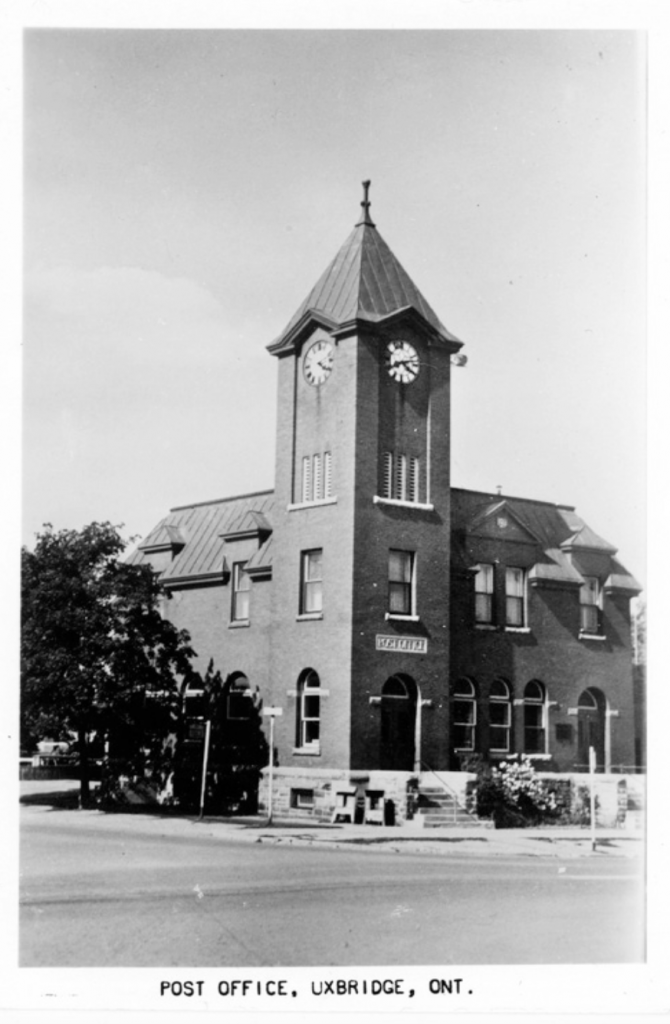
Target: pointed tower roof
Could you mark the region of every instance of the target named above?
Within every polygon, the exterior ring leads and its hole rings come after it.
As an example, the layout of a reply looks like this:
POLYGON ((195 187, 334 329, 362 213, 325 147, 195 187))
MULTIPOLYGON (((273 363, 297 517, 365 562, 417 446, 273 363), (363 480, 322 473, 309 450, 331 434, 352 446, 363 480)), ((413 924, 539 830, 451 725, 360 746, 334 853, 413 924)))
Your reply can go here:
POLYGON ((445 342, 456 352, 463 344, 444 327, 433 310, 380 235, 370 217, 368 194, 369 182, 364 182, 363 215, 336 255, 278 338, 267 348, 274 354, 292 350, 305 332, 317 323, 336 333, 345 333, 362 323, 372 326, 407 317, 417 320, 435 339, 445 342))

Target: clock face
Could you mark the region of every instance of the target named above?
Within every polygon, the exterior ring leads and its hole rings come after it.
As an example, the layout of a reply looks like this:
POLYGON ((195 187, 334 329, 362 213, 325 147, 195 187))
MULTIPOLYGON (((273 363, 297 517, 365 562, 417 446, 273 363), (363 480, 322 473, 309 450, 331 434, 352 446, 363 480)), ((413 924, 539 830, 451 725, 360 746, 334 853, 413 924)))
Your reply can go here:
POLYGON ((397 382, 405 384, 410 383, 418 377, 420 366, 418 354, 412 345, 405 341, 396 340, 389 343, 386 351, 385 362, 389 375, 397 382))
POLYGON ((333 366, 334 351, 331 342, 323 340, 315 343, 307 352, 304 358, 303 367, 304 376, 308 383, 314 386, 318 386, 324 383, 330 374, 333 366))

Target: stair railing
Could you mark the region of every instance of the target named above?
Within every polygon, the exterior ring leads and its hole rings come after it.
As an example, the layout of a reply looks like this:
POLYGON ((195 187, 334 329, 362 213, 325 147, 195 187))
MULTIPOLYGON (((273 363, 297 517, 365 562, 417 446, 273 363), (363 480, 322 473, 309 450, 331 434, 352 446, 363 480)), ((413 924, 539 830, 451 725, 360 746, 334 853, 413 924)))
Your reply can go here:
POLYGON ((453 821, 455 825, 457 821, 457 813, 459 808, 474 820, 474 817, 466 807, 461 805, 459 798, 456 792, 438 773, 432 766, 421 759, 420 763, 421 769, 431 773, 438 781, 441 787, 447 791, 452 798, 453 821))

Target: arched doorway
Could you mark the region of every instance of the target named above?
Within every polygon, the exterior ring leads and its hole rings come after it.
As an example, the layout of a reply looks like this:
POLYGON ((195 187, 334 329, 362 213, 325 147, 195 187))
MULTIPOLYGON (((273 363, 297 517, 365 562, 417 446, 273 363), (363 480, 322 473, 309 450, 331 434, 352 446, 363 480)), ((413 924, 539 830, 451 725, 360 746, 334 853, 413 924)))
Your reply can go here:
POLYGON ((417 694, 417 686, 412 678, 403 674, 398 674, 389 678, 382 688, 381 711, 381 737, 380 766, 382 770, 414 771, 417 694))
POLYGON ((606 764, 606 699, 603 693, 597 688, 591 687, 583 691, 578 700, 578 766, 583 769, 589 767, 589 748, 593 747, 595 751, 597 769, 605 770, 606 764))

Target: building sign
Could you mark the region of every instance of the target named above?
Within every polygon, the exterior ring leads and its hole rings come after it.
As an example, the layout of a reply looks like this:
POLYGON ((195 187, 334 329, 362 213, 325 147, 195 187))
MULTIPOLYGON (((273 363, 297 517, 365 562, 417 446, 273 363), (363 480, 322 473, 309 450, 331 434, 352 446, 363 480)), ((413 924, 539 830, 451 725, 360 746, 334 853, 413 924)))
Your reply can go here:
POLYGON ((415 654, 427 654, 427 638, 423 637, 407 637, 376 635, 376 649, 379 650, 415 654))

